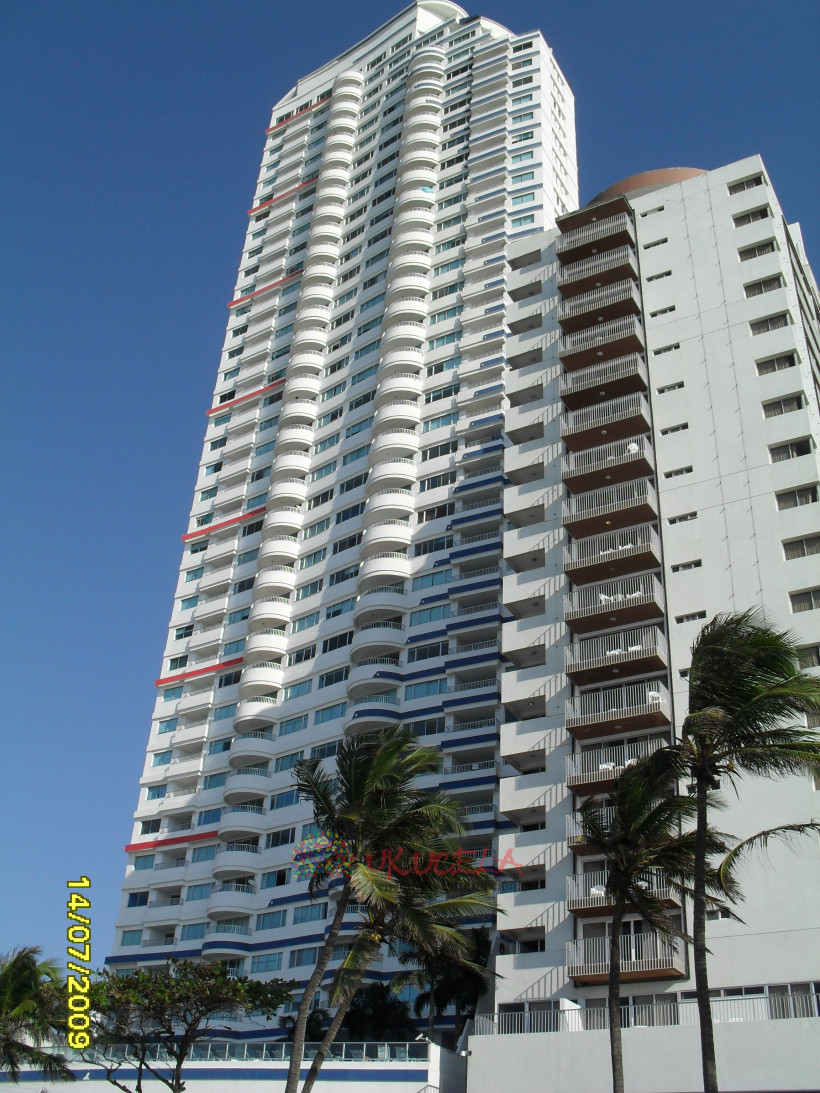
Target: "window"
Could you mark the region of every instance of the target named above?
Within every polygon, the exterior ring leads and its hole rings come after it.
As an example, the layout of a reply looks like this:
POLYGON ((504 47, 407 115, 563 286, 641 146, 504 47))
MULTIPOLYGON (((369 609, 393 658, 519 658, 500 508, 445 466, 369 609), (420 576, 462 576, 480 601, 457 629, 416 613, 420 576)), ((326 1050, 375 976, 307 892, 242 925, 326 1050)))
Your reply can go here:
POLYGON ((300 731, 307 727, 308 723, 307 715, 300 715, 300 716, 284 720, 279 725, 279 736, 289 735, 295 732, 300 731))
POLYGON ((820 588, 815 588, 800 592, 790 593, 791 609, 793 613, 798 613, 813 610, 820 608, 820 588))
POLYGON ((452 515, 455 511, 455 506, 454 502, 447 502, 447 503, 422 510, 418 513, 418 522, 422 523, 452 515))
POLYGON ((664 473, 664 478, 668 479, 679 476, 688 474, 693 472, 693 468, 691 465, 672 470, 664 473))
POLYGON ((660 429, 660 435, 663 436, 682 431, 688 430, 688 423, 684 422, 668 427, 660 429))
POLYGON ((659 280, 669 276, 671 276, 671 270, 668 270, 646 277, 647 282, 651 282, 659 280))
POLYGON ((365 484, 369 473, 365 471, 351 478, 346 480, 340 484, 339 491, 340 495, 351 491, 365 484))
POLYGON ((295 650, 287 655, 287 666, 293 666, 307 662, 315 657, 316 651, 315 643, 295 650))
POLYGON ((263 521, 259 520, 250 523, 245 526, 242 531, 242 537, 248 537, 260 531, 262 527, 263 521))
POLYGON ((139 871, 153 869, 155 857, 153 854, 137 856, 134 861, 134 870, 139 871))
POLYGON ((326 546, 309 553, 300 559, 299 564, 299 569, 305 569, 320 562, 325 559, 327 552, 326 546))
POLYGON ((643 244, 643 249, 646 250, 651 249, 664 244, 668 243, 668 237, 664 237, 645 244, 643 244))
POLYGON ((729 195, 734 195, 759 186, 763 185, 763 177, 759 174, 748 179, 732 183, 728 185, 728 191, 729 195))
POLYGON ((333 487, 309 498, 307 502, 307 510, 310 511, 320 506, 329 502, 333 499, 334 493, 333 487))
POLYGON ((414 556, 418 557, 430 553, 448 549, 453 545, 453 535, 444 535, 418 543, 414 546, 414 556))
POLYGON ((421 645, 410 648, 408 652, 408 663, 413 663, 447 655, 449 648, 449 642, 446 640, 445 640, 426 645, 421 645))
POLYGON ((804 404, 802 395, 798 394, 792 396, 765 403, 763 405, 764 418, 771 418, 802 409, 804 404))
POLYGON ((322 647, 322 653, 330 652, 336 649, 345 647, 351 643, 353 638, 353 631, 348 631, 334 636, 325 640, 322 647))
POLYGON ((157 753, 152 756, 152 767, 163 766, 170 764, 172 753, 171 750, 157 753))
POLYGON ((349 465, 351 463, 365 457, 369 452, 370 448, 370 444, 366 444, 350 451, 343 456, 343 466, 349 465))
POLYGON ((345 715, 347 707, 345 702, 341 702, 330 706, 318 709, 314 713, 314 725, 324 723, 328 721, 336 719, 345 715))
POLYGON ((820 535, 817 535, 789 541, 783 543, 784 553, 784 560, 790 560, 820 554, 820 535))
POLYGON ((738 253, 740 261, 744 262, 766 254, 776 252, 774 240, 770 239, 750 246, 742 249, 738 253))
MULTIPOLYGON (((266 930, 283 927, 286 923, 286 910, 278 910, 276 911, 270 911, 256 916, 255 930, 266 930)), ((281 953, 275 954, 279 958, 281 967, 281 953)))
POLYGON ((209 742, 207 752, 208 755, 222 754, 230 750, 231 742, 231 738, 216 740, 209 742))
POLYGON ((326 610, 326 619, 330 619, 351 611, 355 608, 356 598, 354 597, 339 602, 329 606, 326 610))
POLYGON ((517 195, 512 198, 511 204, 514 206, 532 202, 535 200, 535 196, 534 192, 528 192, 526 193, 517 195))
POLYGON ((317 611, 295 619, 292 624, 292 632, 296 633, 319 623, 319 612, 317 611))
POLYGON ((185 667, 188 662, 188 658, 187 654, 171 658, 169 662, 169 670, 174 671, 185 667))
POLYGON ((319 947, 311 947, 300 949, 292 950, 289 955, 289 967, 301 967, 314 965, 318 959, 319 951, 319 947))
POLYGON ((441 569, 413 578, 412 587, 413 591, 445 584, 452 580, 452 569, 441 569))
POLYGON ((239 594, 248 591, 253 588, 254 582, 254 577, 249 577, 237 582, 233 586, 233 594, 239 594))
POLYGON ((122 946, 141 946, 143 933, 142 929, 136 929, 134 930, 123 930, 122 933, 121 942, 122 946))
POLYGON ((670 569, 674 573, 686 571, 693 569, 702 567, 702 559, 697 559, 688 562, 673 564, 670 569))
POLYGON ((769 218, 770 214, 768 207, 764 207, 760 208, 736 215, 733 219, 735 227, 745 226, 758 221, 769 218))
POLYGON ((329 581, 329 586, 333 586, 354 578, 358 575, 359 569, 359 564, 353 564, 330 574, 329 581))
POLYGON ((534 223, 535 219, 534 214, 527 214, 529 215, 516 217, 511 220, 511 227, 520 227, 534 223))
POLYGON ((677 381, 677 382, 662 386, 657 388, 657 394, 663 394, 668 393, 672 391, 681 389, 685 386, 684 381, 677 381))
POLYGON ((445 603, 411 612, 410 617, 410 625, 412 626, 445 619, 450 617, 450 607, 449 603, 445 603))
POLYGON ((334 541, 332 554, 334 555, 356 547, 361 543, 363 532, 358 532, 353 535, 334 541))
POLYGON ((749 323, 751 334, 754 336, 779 329, 786 328, 789 324, 789 317, 786 312, 759 320, 753 321, 749 323))
POLYGON ((511 163, 514 164, 521 162, 532 160, 534 157, 534 151, 526 151, 521 153, 516 154, 511 157, 511 163))
POLYGON ((458 412, 455 411, 438 417, 428 419, 423 422, 422 431, 427 432, 449 425, 454 424, 458 421, 458 412))
POLYGON ((428 490, 450 485, 456 481, 456 472, 453 470, 445 472, 420 480, 419 485, 419 492, 425 492, 428 490))
POLYGON ((295 789, 281 792, 274 795, 271 799, 271 810, 277 810, 295 805, 298 801, 298 793, 295 789))
POLYGON ((306 540, 327 530, 330 526, 330 518, 328 517, 306 527, 303 531, 302 536, 304 540, 306 540))
POLYGON ((424 697, 446 693, 447 691, 447 678, 428 680, 406 686, 404 696, 406 700, 412 700, 424 697))
POLYGON ((174 701, 182 697, 183 691, 183 685, 164 689, 162 693, 162 698, 164 702, 174 701))
POLYGON ((322 590, 323 586, 323 578, 319 578, 309 583, 298 587, 295 592, 295 600, 297 601, 316 594, 322 590))
POLYGON ((203 790, 217 788, 225 785, 227 777, 227 772, 221 772, 219 773, 209 774, 204 777, 202 786, 203 790))
POLYGON ((221 817, 222 811, 220 807, 199 812, 197 820, 197 826, 202 826, 214 823, 218 823, 221 817))
POLYGON ((348 678, 350 669, 348 665, 344 666, 322 674, 320 674, 318 685, 319 689, 325 688, 344 681, 348 678))
POLYGON ((680 349, 680 343, 674 343, 667 346, 658 349, 653 351, 653 356, 657 356, 665 354, 680 349))
POLYGON ((235 671, 218 676, 217 688, 229 687, 238 683, 241 675, 241 671, 235 671))
POLYGON ((301 923, 324 920, 327 916, 328 904, 325 902, 294 907, 293 912, 293 925, 297 925, 301 923))
POLYGON ((173 718, 160 721, 158 725, 157 732, 160 734, 170 733, 176 730, 178 723, 178 718, 173 718))
POLYGON ((816 645, 815 646, 805 647, 798 650, 798 664, 801 670, 805 670, 816 667, 820 667, 820 646, 816 645))
POLYGON ((269 849, 292 844, 295 840, 295 828, 291 827, 286 829, 281 829, 277 831, 269 833, 266 837, 266 848, 269 849))
POLYGON ((292 769, 297 763, 303 759, 304 754, 301 750, 296 752, 287 754, 283 756, 278 757, 275 762, 275 772, 277 773, 292 769))
POLYGON ((771 462, 774 463, 811 454, 811 442, 808 438, 804 438, 781 445, 774 446, 769 449, 771 462))
POLYGON ((817 484, 776 494, 777 509, 782 511, 808 504, 818 502, 818 489, 817 484))
POLYGON ((312 679, 306 679, 290 685, 284 688, 282 692, 282 698, 285 702, 290 699, 303 696, 311 692, 312 684, 312 679))
POLYGON ((251 961, 251 973, 261 972, 278 971, 282 968, 282 952, 276 952, 262 955, 252 956, 251 961))
POLYGON ((674 312, 676 309, 675 305, 671 305, 666 307, 650 312, 650 317, 657 317, 669 313, 674 312))
POLYGON ((336 515, 336 523, 338 524, 344 522, 361 514, 364 510, 365 505, 364 501, 357 504, 341 510, 336 515))
POLYGON ((758 375, 765 375, 773 373, 777 371, 796 366, 797 362, 795 353, 788 353, 765 359, 756 363, 758 375))
POLYGON ((187 902, 206 899, 210 896, 214 885, 210 883, 203 883, 203 884, 188 886, 185 898, 187 902))
POLYGON ((290 883, 291 870, 289 867, 262 874, 260 884, 261 889, 284 886, 290 883))
POLYGON ((669 525, 674 525, 679 523, 686 522, 697 519, 697 511, 688 513, 666 519, 669 525))
POLYGON ((341 742, 337 740, 313 747, 311 750, 311 757, 320 760, 332 757, 336 755, 338 751, 341 742))
POLYGON ((678 616, 675 617, 675 622, 679 624, 704 619, 706 618, 706 613, 705 609, 700 611, 694 612, 678 616))
POLYGON ((182 926, 181 933, 181 940, 192 940, 204 938, 207 925, 206 921, 199 923, 195 923, 182 926))
POLYGON ((141 822, 140 833, 142 835, 154 834, 159 833, 162 820, 158 818, 154 820, 144 821, 141 822))
POLYGON ((148 902, 149 892, 147 891, 133 892, 129 894, 127 905, 129 908, 134 907, 142 907, 147 906, 148 902))
POLYGON ((784 282, 780 275, 765 278, 745 285, 744 290, 747 298, 751 298, 783 287, 784 282))
POLYGON ((149 787, 147 791, 146 798, 148 801, 153 800, 162 799, 166 797, 167 788, 164 784, 160 786, 149 787))

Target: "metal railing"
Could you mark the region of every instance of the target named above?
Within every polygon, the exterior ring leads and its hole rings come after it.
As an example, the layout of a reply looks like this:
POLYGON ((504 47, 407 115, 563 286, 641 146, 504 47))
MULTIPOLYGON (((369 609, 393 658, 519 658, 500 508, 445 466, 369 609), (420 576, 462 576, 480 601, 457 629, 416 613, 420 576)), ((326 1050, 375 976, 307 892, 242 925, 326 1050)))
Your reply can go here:
POLYGON ((648 425, 649 417, 649 403, 643 393, 632 393, 598 403, 592 406, 572 411, 565 412, 561 425, 561 436, 570 436, 576 433, 598 428, 622 420, 642 415, 648 425))
POLYGON ((568 264, 558 271, 557 287, 569 284, 587 277, 615 268, 631 261, 637 269, 637 259, 634 251, 631 246, 625 245, 609 251, 603 256, 597 255, 568 264))
MULTIPOLYGON (((683 946, 679 939, 667 939, 655 933, 625 934, 620 940, 621 973, 675 971, 683 974, 685 970, 685 956, 683 946)), ((607 975, 609 970, 610 938, 605 937, 574 940, 566 943, 566 963, 570 977, 597 976, 607 975)))
MULTIPOLYGON (((209 1061, 252 1062, 267 1061, 278 1062, 290 1060, 292 1045, 289 1041, 241 1041, 201 1040, 192 1046, 189 1058, 191 1062, 209 1061)), ((337 1042, 331 1045, 326 1060, 361 1063, 424 1061, 428 1059, 429 1043, 423 1042, 337 1042)), ((128 1045, 112 1045, 103 1050, 96 1048, 81 1052, 68 1052, 69 1058, 88 1062, 103 1063, 107 1060, 132 1060, 128 1045)), ((160 1044, 150 1046, 147 1056, 149 1061, 172 1065, 173 1061, 160 1044)), ((319 1042, 309 1042, 304 1045, 303 1057, 306 1062, 312 1060, 320 1047, 319 1042)), ((227 1012, 223 1018, 230 1019, 233 1015, 227 1012)))
POLYGON ((561 302, 559 306, 558 315, 559 321, 577 315, 583 314, 589 310, 600 308, 631 298, 638 299, 638 291, 636 283, 630 279, 625 279, 608 286, 596 289, 561 302))
POLYGON ((601 387, 611 382, 637 373, 647 381, 645 360, 638 354, 628 354, 609 361, 566 373, 561 376, 559 393, 562 395, 595 387, 601 387))
POLYGON ((562 502, 562 519, 566 521, 582 518, 590 518, 596 515, 627 509, 639 505, 650 505, 656 513, 658 508, 656 491, 647 479, 639 479, 634 481, 602 488, 571 496, 562 502))
POLYGON ((608 532, 575 540, 564 550, 564 564, 567 569, 579 568, 590 564, 611 562, 617 558, 621 558, 652 551, 659 560, 661 555, 660 541, 657 531, 648 523, 634 526, 614 532, 608 532))
POLYGON ((648 574, 603 582, 576 588, 570 593, 564 596, 564 616, 566 620, 604 613, 654 602, 662 609, 664 605, 664 597, 662 585, 656 576, 648 574))
POLYGON ((566 647, 565 652, 565 673, 586 669, 593 669, 654 656, 666 661, 667 657, 667 645, 666 640, 660 628, 656 626, 648 626, 637 629, 612 633, 605 636, 580 640, 566 647))
POLYGON ((566 722, 567 728, 616 720, 622 720, 633 716, 655 712, 663 714, 667 720, 671 717, 669 693, 661 682, 654 680, 650 683, 641 682, 604 690, 588 692, 566 700, 566 722))
POLYGON ((558 350, 559 356, 572 354, 604 344, 612 340, 634 334, 643 337, 643 329, 639 320, 634 316, 629 316, 606 321, 593 326, 561 337, 558 344, 558 350))
MULTIPOLYGON (((566 756, 566 766, 565 779, 568 786, 583 785, 592 782, 608 781, 619 777, 625 768, 636 763, 640 759, 667 745, 668 741, 662 739, 636 738, 623 745, 597 748, 566 756)), ((570 816, 568 822, 568 839, 570 835, 570 816)))
POLYGON ((602 220, 597 221, 589 225, 573 229, 557 238, 555 244, 556 253, 560 253, 574 247, 603 238, 625 228, 632 228, 632 222, 627 213, 620 213, 602 220))
POLYGON ((642 459, 647 460, 654 468, 654 454, 649 437, 643 434, 576 452, 569 452, 562 456, 561 470, 564 477, 608 469, 614 466, 642 459))

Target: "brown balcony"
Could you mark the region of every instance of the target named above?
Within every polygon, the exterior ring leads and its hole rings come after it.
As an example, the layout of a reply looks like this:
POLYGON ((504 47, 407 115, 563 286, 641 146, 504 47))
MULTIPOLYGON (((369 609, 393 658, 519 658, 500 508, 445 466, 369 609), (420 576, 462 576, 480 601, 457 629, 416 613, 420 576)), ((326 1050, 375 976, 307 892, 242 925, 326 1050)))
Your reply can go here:
MULTIPOLYGON (((610 746, 598 747, 587 747, 566 757, 565 784, 579 796, 587 796, 611 790, 623 771, 640 759, 667 745, 670 741, 666 733, 655 733, 650 736, 636 737, 610 746)), ((568 828, 568 843, 576 853, 587 852, 582 847, 584 841, 577 838, 577 831, 571 841, 568 828)))
POLYGON ((567 235, 574 230, 588 226, 621 213, 631 213, 631 207, 626 197, 622 194, 617 194, 604 200, 587 205, 558 217, 556 222, 559 229, 563 235, 567 235))
POLYGON ((618 676, 644 674, 663 670, 669 665, 666 639, 658 626, 648 626, 637 629, 609 633, 599 637, 583 639, 574 642, 565 649, 565 673, 575 682, 582 685, 616 680, 618 676))
POLYGON ((646 478, 572 495, 564 500, 562 506, 562 516, 564 527, 575 537, 587 536, 657 519, 658 508, 656 492, 646 478))
POLYGON ((564 569, 574 582, 591 582, 659 567, 661 563, 661 548, 659 534, 649 523, 617 531, 575 539, 564 549, 564 569))
MULTIPOLYGON (((567 909, 580 917, 613 913, 613 897, 606 891, 607 873, 603 871, 569 875, 567 879, 567 909)), ((668 908, 681 906, 681 896, 672 888, 661 874, 653 870, 648 870, 641 879, 642 886, 648 890, 652 896, 668 908)))
MULTIPOLYGON (((677 939, 667 939, 649 931, 642 933, 624 935, 621 939, 620 965, 622 982, 679 978, 685 976, 686 966, 682 943, 677 939)), ((567 943, 566 961, 568 974, 577 985, 600 984, 607 982, 609 971, 609 954, 610 938, 583 938, 567 943)))
POLYGON ((566 299, 627 279, 638 280, 638 262, 636 254, 631 246, 626 245, 613 250, 565 265, 558 272, 556 285, 562 296, 566 299))
POLYGON ((579 493, 597 489, 638 478, 645 478, 654 474, 655 464, 653 448, 649 436, 645 435, 619 440, 582 451, 570 452, 562 457, 562 478, 570 493, 579 493))
POLYGON ((620 734, 629 731, 671 725, 671 703, 668 691, 662 682, 651 680, 586 692, 567 700, 565 710, 565 722, 567 730, 577 739, 620 734))
POLYGON ((619 626, 656 619, 663 615, 665 604, 663 588, 657 577, 651 574, 602 582, 576 588, 564 597, 564 620, 574 633, 584 633, 602 629, 608 626, 619 626))
POLYGON ((603 360, 627 354, 641 352, 644 348, 644 335, 642 325, 638 317, 633 314, 594 325, 573 333, 563 335, 558 342, 558 354, 567 370, 585 367, 603 360))
POLYGON ((638 392, 602 402, 581 409, 566 411, 561 424, 561 437, 572 452, 649 432, 651 427, 649 403, 644 393, 638 392))
POLYGON ((561 302, 558 311, 558 319, 564 333, 574 332, 601 322, 629 315, 638 315, 641 311, 641 298, 638 286, 630 277, 619 282, 589 291, 561 302))
POLYGON ((589 257, 628 244, 635 244, 635 231, 631 215, 625 212, 621 212, 614 215, 595 220, 585 225, 567 231, 556 240, 555 249, 559 259, 565 264, 589 257))
POLYGON ((595 404, 604 399, 610 399, 626 394, 648 390, 648 379, 645 360, 637 354, 631 354, 561 375, 559 392, 567 409, 572 410, 595 404))

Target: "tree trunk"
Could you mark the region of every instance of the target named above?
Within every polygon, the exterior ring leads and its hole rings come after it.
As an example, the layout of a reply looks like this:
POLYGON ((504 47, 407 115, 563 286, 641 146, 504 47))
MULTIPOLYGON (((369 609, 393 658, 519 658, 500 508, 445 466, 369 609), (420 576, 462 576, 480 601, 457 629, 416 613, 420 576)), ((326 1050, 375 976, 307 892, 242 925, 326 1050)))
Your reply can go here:
MULTIPOLYGON (((340 1004, 313 1060, 302 1088, 302 1093, 310 1093, 317 1078, 324 1062, 351 1004, 355 991, 351 991, 345 1001, 340 1004)), ((360 976, 358 983, 362 982, 360 976)))
POLYGON ((300 1003, 294 1028, 291 1059, 284 1093, 297 1093, 306 1033, 307 1021, 313 1000, 329 963, 340 932, 350 893, 350 886, 347 882, 342 889, 335 913, 317 964, 307 983, 300 1003))
POLYGON ((620 992, 621 929, 624 913, 625 900, 623 894, 617 894, 615 901, 611 927, 608 984, 608 1013, 613 1093, 624 1093, 624 1081, 621 1025, 620 992))
POLYGON ((706 855, 708 808, 707 799, 708 789, 704 774, 697 777, 697 819, 695 849, 695 871, 693 883, 693 955, 700 1031, 704 1093, 718 1093, 718 1085, 711 1005, 709 992, 706 944, 706 855))

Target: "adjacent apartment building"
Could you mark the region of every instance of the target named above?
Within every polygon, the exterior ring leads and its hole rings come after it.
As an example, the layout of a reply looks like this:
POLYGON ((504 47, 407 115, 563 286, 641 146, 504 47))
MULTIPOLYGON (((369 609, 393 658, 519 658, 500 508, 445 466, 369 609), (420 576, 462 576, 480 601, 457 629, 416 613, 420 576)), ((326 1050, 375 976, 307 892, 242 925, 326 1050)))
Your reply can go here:
MULTIPOLYGON (((786 224, 762 161, 755 157, 711 171, 675 169, 627 178, 578 210, 573 95, 540 34, 518 34, 443 0, 418 0, 345 54, 303 79, 273 108, 206 429, 132 833, 112 967, 160 966, 172 956, 222 960, 238 974, 305 979, 316 958, 332 896, 311 902, 291 866, 293 846, 316 831, 293 789, 291 768, 304 755, 331 761, 343 736, 402 722, 444 752, 442 784, 458 795, 475 859, 502 863, 494 960, 499 976, 470 1042, 492 1055, 493 1034, 556 1033, 563 1010, 582 1009, 584 1028, 598 1028, 607 972, 607 910, 602 863, 584 845, 575 813, 583 799, 605 798, 628 762, 672 739, 685 713, 689 648, 702 622, 717 611, 759 606, 799 635, 807 665, 820 664, 819 335, 817 291, 797 227, 786 224)), ((774 855, 746 884, 745 925, 717 918, 710 924, 714 988, 775 1015, 818 1013, 820 854, 810 839, 801 856, 774 855)), ((630 914, 623 939, 624 1003, 654 1016, 688 1000, 694 987, 686 947, 663 941, 630 914)), ((818 792, 807 778, 747 786, 722 825, 736 834, 814 815, 818 792)), ((668 891, 669 913, 686 923, 687 909, 668 891)))

